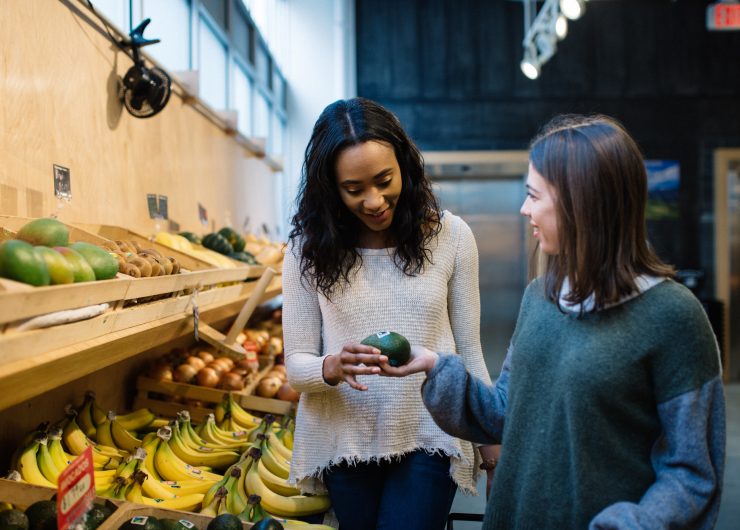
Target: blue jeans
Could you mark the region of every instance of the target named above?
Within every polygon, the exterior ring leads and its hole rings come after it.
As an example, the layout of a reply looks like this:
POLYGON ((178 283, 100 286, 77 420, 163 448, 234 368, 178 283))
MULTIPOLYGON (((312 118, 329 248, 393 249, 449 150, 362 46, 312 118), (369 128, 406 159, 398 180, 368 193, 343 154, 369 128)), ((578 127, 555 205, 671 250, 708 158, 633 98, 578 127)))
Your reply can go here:
POLYGON ((333 508, 340 524, 340 530, 443 530, 456 492, 456 486, 450 476, 450 460, 448 456, 430 455, 424 451, 415 451, 402 457, 400 461, 362 463, 355 465, 342 464, 330 467, 324 475, 324 482, 327 487, 333 508))

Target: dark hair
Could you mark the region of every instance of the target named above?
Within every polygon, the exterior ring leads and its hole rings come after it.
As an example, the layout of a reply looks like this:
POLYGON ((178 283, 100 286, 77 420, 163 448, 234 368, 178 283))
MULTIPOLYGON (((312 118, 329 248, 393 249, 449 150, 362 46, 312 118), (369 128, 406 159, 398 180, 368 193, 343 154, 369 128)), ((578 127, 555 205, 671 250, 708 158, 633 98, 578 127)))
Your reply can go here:
POLYGON ((548 256, 545 275, 545 291, 548 298, 559 305, 559 296, 565 277, 569 282, 570 292, 565 299, 572 304, 583 303, 590 295, 594 295, 594 309, 599 309, 635 292, 637 288, 635 280, 638 275, 674 276, 674 269, 659 259, 648 243, 645 216, 647 197, 647 177, 643 157, 636 143, 619 122, 607 116, 564 115, 551 120, 532 141, 530 148, 530 160, 533 166, 555 190, 559 245, 559 254, 548 256))
POLYGON ((341 152, 348 147, 370 141, 384 142, 393 147, 402 175, 402 191, 396 206, 390 232, 396 247, 394 257, 396 264, 405 274, 411 276, 423 271, 425 261, 431 260, 430 242, 440 231, 440 214, 438 204, 424 170, 422 155, 404 131, 397 117, 377 103, 363 98, 336 101, 325 108, 318 119, 306 149, 302 178, 297 199, 297 212, 292 219, 291 241, 300 241, 302 277, 314 279, 318 289, 328 298, 339 279, 349 282, 348 272, 362 259, 356 249, 361 221, 351 214, 341 199, 336 181, 336 159, 341 152))

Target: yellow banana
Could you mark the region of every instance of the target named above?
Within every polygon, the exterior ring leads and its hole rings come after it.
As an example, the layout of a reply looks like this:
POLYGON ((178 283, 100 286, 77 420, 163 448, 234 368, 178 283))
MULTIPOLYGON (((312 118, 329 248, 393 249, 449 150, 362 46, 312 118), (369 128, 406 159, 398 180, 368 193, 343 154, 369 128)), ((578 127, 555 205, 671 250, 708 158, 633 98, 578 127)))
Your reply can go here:
POLYGON ((277 494, 268 488, 261 480, 256 466, 252 466, 247 474, 246 481, 246 485, 247 491, 251 494, 259 495, 261 498, 261 503, 265 510, 273 514, 286 517, 296 517, 310 515, 324 512, 329 509, 330 503, 328 495, 305 496, 301 495, 286 497, 277 494))
POLYGON ((168 442, 174 453, 183 461, 193 466, 209 466, 214 468, 223 469, 235 463, 239 460, 239 453, 232 451, 216 451, 208 448, 194 449, 185 443, 180 435, 179 428, 172 429, 172 436, 168 442))
POLYGON ((61 442, 61 429, 55 429, 49 434, 48 445, 49 452, 57 468, 61 470, 65 469, 71 462, 74 457, 65 453, 61 442))
POLYGON ((285 460, 290 461, 292 460, 292 451, 285 446, 276 435, 276 434, 270 431, 267 435, 267 442, 270 446, 270 447, 277 455, 282 456, 285 460))
POLYGON ((95 443, 86 437, 75 421, 74 417, 70 417, 64 425, 62 437, 64 444, 71 454, 76 456, 82 454, 86 447, 91 446, 93 449, 93 458, 94 464, 108 464, 111 458, 120 459, 122 455, 118 449, 108 446, 95 443))
POLYGON ((21 454, 18 463, 19 471, 24 481, 32 484, 56 489, 56 485, 48 480, 43 474, 39 468, 37 460, 37 454, 39 450, 40 442, 39 437, 30 444, 27 445, 21 454))
POLYGON ((229 411, 233 420, 247 430, 254 428, 262 423, 262 419, 251 414, 241 407, 236 400, 234 400, 230 392, 227 398, 229 411))
POLYGON ((40 439, 36 457, 39 470, 40 470, 45 478, 54 485, 58 484, 58 479, 61 472, 64 468, 61 469, 57 466, 52 457, 48 447, 48 439, 45 437, 40 439))
POLYGON ((86 394, 86 398, 89 394, 91 401, 91 415, 93 422, 96 426, 98 425, 107 419, 107 415, 105 411, 99 406, 95 400, 95 396, 94 392, 88 391, 86 394))
POLYGON ((193 428, 189 420, 185 422, 180 423, 180 433, 183 440, 188 443, 191 447, 200 449, 201 448, 207 448, 221 450, 238 450, 243 446, 235 444, 233 447, 226 447, 206 441, 197 434, 193 428))
POLYGON ((116 446, 130 453, 134 453, 135 449, 141 447, 142 441, 135 437, 129 430, 125 429, 116 416, 110 422, 111 426, 110 429, 113 440, 116 446))
POLYGON ((146 505, 162 508, 185 511, 195 511, 202 505, 203 493, 191 493, 174 498, 166 499, 155 499, 144 496, 142 499, 142 503, 146 505))
POLYGON ((146 454, 144 461, 142 465, 146 468, 145 471, 149 476, 149 478, 160 482, 163 480, 157 471, 154 459, 155 454, 160 442, 160 438, 155 435, 155 436, 147 438, 147 437, 144 438, 142 448, 146 454))
POLYGON ((137 472, 133 475, 131 484, 127 490, 125 495, 127 501, 140 504, 144 503, 142 491, 142 483, 146 480, 147 476, 138 469, 137 472))
POLYGON ((260 459, 257 464, 258 468, 257 469, 261 479, 266 486, 274 492, 283 496, 288 496, 299 495, 301 494, 300 490, 288 484, 287 480, 272 473, 265 465, 261 458, 260 459))
POLYGON ((284 479, 288 478, 290 470, 290 462, 285 461, 283 458, 275 454, 271 449, 269 444, 262 444, 262 454, 261 459, 266 467, 274 474, 284 479))
POLYGON ((243 485, 240 488, 240 483, 242 483, 242 470, 237 466, 232 466, 229 477, 224 487, 227 489, 226 506, 226 512, 236 515, 240 514, 245 508, 247 504, 247 498, 246 491, 243 485))
POLYGON ((137 431, 149 426, 156 418, 156 415, 150 410, 146 408, 141 408, 125 415, 117 415, 116 419, 122 428, 128 431, 137 431))
POLYGON ((112 469, 110 470, 95 470, 94 473, 95 479, 98 480, 111 479, 115 477, 117 473, 117 471, 112 469))
POLYGON ((112 423, 108 418, 107 420, 98 425, 96 429, 96 441, 100 444, 110 447, 118 447, 115 442, 112 435, 112 423))
POLYGON ((92 413, 92 405, 94 398, 92 393, 86 394, 85 400, 78 413, 76 420, 82 431, 90 438, 95 437, 96 433, 96 425, 93 420, 92 413))
POLYGON ((221 510, 227 495, 227 490, 222 486, 220 486, 212 497, 205 503, 205 497, 201 500, 202 508, 201 506, 200 514, 214 517, 218 515, 221 510))

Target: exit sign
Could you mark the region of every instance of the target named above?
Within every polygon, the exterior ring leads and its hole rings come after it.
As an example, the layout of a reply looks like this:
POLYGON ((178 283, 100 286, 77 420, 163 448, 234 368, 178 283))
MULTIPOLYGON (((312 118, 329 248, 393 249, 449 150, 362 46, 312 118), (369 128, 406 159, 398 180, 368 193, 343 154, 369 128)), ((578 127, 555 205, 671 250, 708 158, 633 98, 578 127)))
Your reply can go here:
POLYGON ((707 16, 706 21, 708 30, 740 30, 740 3, 733 1, 731 2, 725 2, 710 4, 707 8, 707 16))

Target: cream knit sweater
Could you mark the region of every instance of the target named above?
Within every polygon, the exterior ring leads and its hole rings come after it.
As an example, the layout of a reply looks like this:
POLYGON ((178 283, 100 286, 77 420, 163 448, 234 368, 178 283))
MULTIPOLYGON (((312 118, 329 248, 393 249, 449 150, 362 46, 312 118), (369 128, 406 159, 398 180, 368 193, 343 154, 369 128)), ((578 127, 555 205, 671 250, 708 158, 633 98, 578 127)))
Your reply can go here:
POLYGON ((458 353, 470 373, 488 382, 490 378, 483 360, 480 342, 480 309, 477 248, 471 229, 462 219, 445 210, 442 219, 442 229, 432 245, 432 264, 427 263, 423 274, 408 277, 394 264, 393 249, 359 249, 363 263, 351 271, 350 282, 328 300, 316 290, 313 283, 300 279, 300 249, 287 251, 283 269, 283 313, 286 365, 290 384, 302 394, 298 408, 290 481, 298 484, 304 493, 326 492, 320 477, 327 467, 342 462, 364 462, 390 459, 418 449, 443 453, 451 457, 451 476, 460 488, 467 493, 476 493, 478 454, 470 443, 449 436, 437 426, 423 405, 420 392, 424 374, 400 378, 376 376, 358 376, 370 388, 358 392, 345 383, 329 386, 322 377, 323 355, 338 354, 346 342, 359 342, 372 333, 387 330, 399 332, 413 344, 420 344, 434 351, 458 353))

